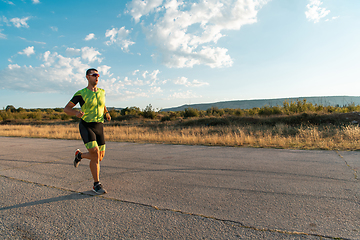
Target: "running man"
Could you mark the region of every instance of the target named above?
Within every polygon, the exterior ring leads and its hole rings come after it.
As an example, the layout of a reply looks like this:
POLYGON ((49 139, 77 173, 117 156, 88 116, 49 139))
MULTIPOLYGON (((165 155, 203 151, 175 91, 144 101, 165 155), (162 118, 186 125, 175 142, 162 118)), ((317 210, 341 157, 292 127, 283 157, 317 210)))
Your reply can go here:
POLYGON ((86 147, 89 152, 82 153, 78 148, 75 152, 74 166, 77 168, 82 158, 90 159, 90 168, 94 181, 93 191, 98 194, 105 194, 106 190, 102 186, 99 179, 100 169, 100 164, 105 154, 105 140, 103 128, 104 117, 110 122, 111 117, 105 106, 105 91, 97 86, 100 76, 97 70, 92 68, 86 71, 86 77, 88 81, 88 85, 87 87, 76 92, 73 97, 65 107, 64 112, 69 115, 81 118, 79 125, 80 134, 86 147), (73 109, 78 102, 81 106, 81 110, 73 109))

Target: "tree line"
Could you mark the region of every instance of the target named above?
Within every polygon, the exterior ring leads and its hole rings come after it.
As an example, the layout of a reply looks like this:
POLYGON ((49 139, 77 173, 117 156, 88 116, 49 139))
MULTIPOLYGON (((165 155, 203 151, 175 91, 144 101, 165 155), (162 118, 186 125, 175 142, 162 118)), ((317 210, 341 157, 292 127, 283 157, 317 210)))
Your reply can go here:
MULTIPOLYGON (((320 114, 356 112, 360 111, 360 106, 353 103, 345 106, 326 106, 319 104, 314 104, 307 102, 305 99, 301 101, 284 101, 282 106, 270 106, 266 105, 260 108, 242 109, 232 109, 228 108, 220 109, 213 107, 206 110, 200 110, 190 107, 180 111, 164 111, 153 108, 151 104, 142 109, 138 107, 127 107, 122 109, 108 108, 110 114, 113 120, 123 121, 135 118, 156 119, 162 121, 170 121, 182 118, 211 117, 233 116, 256 117, 263 117, 281 115, 294 115, 304 113, 316 113, 320 114)), ((42 108, 32 109, 16 108, 12 105, 8 105, 5 109, 0 110, 0 121, 16 120, 17 119, 23 120, 27 119, 40 121, 43 120, 63 120, 61 121, 77 120, 76 116, 69 116, 63 112, 63 108, 42 108)))

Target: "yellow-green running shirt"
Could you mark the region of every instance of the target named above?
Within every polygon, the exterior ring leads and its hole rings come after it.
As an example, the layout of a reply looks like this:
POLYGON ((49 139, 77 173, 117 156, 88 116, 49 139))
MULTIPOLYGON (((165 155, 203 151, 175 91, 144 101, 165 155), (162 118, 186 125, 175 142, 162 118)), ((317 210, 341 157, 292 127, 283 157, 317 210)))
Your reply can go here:
POLYGON ((88 89, 87 87, 76 92, 73 97, 70 101, 75 104, 80 103, 81 109, 84 114, 82 118, 85 122, 104 122, 104 118, 105 98, 105 90, 98 88, 96 92, 94 92, 88 89))

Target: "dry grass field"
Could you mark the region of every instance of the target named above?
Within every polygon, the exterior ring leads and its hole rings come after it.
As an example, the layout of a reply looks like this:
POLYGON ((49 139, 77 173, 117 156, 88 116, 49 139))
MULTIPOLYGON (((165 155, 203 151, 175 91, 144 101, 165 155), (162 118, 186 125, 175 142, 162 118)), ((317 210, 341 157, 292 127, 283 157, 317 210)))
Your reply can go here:
MULTIPOLYGON (((261 123, 249 124, 236 124, 232 122, 225 124, 214 124, 214 119, 210 120, 198 119, 195 124, 193 120, 177 122, 169 122, 163 123, 158 121, 136 122, 111 122, 105 124, 106 141, 150 143, 183 144, 190 145, 227 146, 239 147, 242 146, 251 147, 274 148, 303 149, 346 150, 355 150, 359 149, 360 127, 356 124, 350 124, 336 125, 327 123, 319 125, 307 124, 295 125, 287 124, 280 122, 273 124, 265 124, 261 123)), ((57 124, 36 124, 25 123, 21 124, 4 124, 0 125, 0 136, 63 139, 81 139, 80 137, 77 123, 57 124)))
MULTIPOLYGON (((155 143, 222 146, 303 149, 350 150, 359 150, 360 130, 359 126, 360 118, 360 106, 353 104, 342 106, 326 106, 309 103, 304 99, 303 101, 292 102, 284 101, 283 106, 265 106, 261 108, 243 109, 223 109, 211 108, 206 111, 188 108, 183 111, 171 112, 155 111, 150 104, 143 111, 136 107, 132 107, 119 110, 113 109, 109 111, 113 121, 105 123, 106 141, 120 141, 146 143, 155 143)), ((65 114, 62 108, 48 109, 28 109, 16 108, 11 105, 0 111, 0 136, 64 139, 80 139, 78 124, 79 119, 65 114)))

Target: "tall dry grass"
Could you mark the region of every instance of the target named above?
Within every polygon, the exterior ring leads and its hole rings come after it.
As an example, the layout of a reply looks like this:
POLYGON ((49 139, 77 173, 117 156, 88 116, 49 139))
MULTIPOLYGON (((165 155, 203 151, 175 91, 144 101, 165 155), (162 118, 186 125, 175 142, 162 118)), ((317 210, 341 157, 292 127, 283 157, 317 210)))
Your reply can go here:
MULTIPOLYGON (((283 124, 278 124, 272 127, 266 126, 245 126, 241 127, 237 126, 183 127, 182 128, 171 126, 166 127, 116 126, 105 126, 106 141, 121 141, 147 143, 185 144, 192 145, 231 146, 263 147, 268 148, 312 149, 341 150, 355 150, 359 149, 360 127, 356 125, 352 125, 339 127, 331 126, 307 126, 293 127, 283 124)), ((42 138, 65 139, 81 139, 77 124, 69 125, 0 125, 0 136, 27 137, 42 138)))

